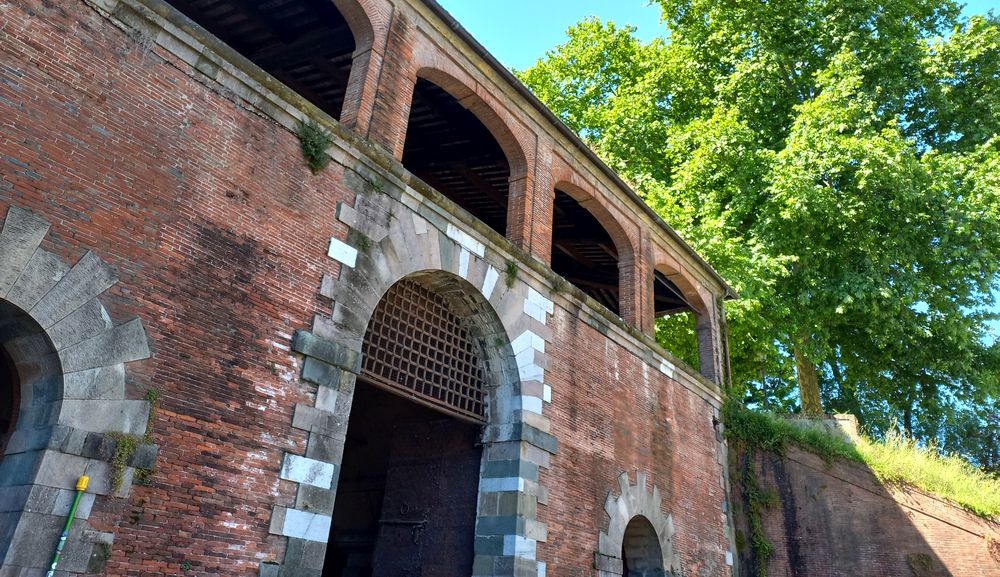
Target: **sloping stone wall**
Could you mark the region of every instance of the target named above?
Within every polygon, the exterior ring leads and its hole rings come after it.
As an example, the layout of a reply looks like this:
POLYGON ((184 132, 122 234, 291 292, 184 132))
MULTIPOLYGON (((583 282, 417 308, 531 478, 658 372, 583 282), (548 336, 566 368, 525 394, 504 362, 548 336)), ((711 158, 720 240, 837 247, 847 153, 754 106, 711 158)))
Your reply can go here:
MULTIPOLYGON (((1000 522, 983 519, 954 504, 908 486, 883 486, 863 464, 841 461, 829 465, 815 455, 792 446, 785 459, 769 453, 757 453, 750 461, 762 490, 776 492, 777 506, 765 510, 762 517, 764 531, 775 552, 766 562, 767 575, 775 577, 855 575, 861 577, 881 577, 887 575, 906 577, 1000 577, 1000 548, 996 544, 1000 534, 1000 522)), ((750 538, 746 515, 747 503, 741 496, 740 470, 733 470, 734 500, 737 513, 741 563, 746 575, 756 576, 764 560, 755 558, 748 544, 750 538)), ((737 455, 737 469, 747 465, 747 455, 737 455)))

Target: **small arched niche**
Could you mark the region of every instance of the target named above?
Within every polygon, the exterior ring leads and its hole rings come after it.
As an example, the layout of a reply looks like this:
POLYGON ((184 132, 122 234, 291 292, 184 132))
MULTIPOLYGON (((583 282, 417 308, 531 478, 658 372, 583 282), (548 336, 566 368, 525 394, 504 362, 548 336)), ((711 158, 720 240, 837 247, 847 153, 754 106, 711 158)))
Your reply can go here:
POLYGON ((582 198, 582 193, 571 194, 557 187, 554 192, 551 265, 553 270, 617 315, 621 315, 621 289, 620 268, 621 250, 603 223, 574 196, 582 198))
POLYGON ((477 115, 451 93, 427 78, 418 77, 414 89, 401 163, 405 168, 449 199, 472 214, 502 236, 507 232, 510 189, 512 185, 512 161, 492 132, 477 115))
POLYGON ((626 527, 622 545, 623 577, 663 577, 665 573, 663 563, 663 554, 656 531, 650 521, 642 516, 636 516, 631 519, 626 527))
MULTIPOLYGON (((334 118, 341 119, 345 109, 345 97, 352 82, 359 82, 362 75, 351 71, 355 55, 364 52, 371 43, 370 24, 360 15, 364 11, 344 1, 275 0, 264 2, 253 0, 168 0, 171 5, 255 64, 334 118), (346 16, 338 7, 342 5, 355 9, 346 16)), ((352 102, 346 106, 358 106, 352 102)))

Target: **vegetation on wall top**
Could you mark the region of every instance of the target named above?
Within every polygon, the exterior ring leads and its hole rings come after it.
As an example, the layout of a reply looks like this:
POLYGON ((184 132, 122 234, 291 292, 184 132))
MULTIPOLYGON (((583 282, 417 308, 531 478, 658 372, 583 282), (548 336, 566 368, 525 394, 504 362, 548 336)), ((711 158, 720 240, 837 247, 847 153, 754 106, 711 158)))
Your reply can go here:
POLYGON ((839 458, 864 464, 883 484, 904 483, 955 502, 966 509, 980 516, 996 520, 1000 513, 1000 478, 980 470, 958 456, 940 454, 935 448, 922 446, 897 431, 890 432, 882 442, 863 436, 854 444, 821 428, 802 427, 773 414, 750 410, 730 398, 722 409, 727 439, 744 444, 746 448, 764 450, 783 455, 790 444, 794 444, 821 457, 829 463, 839 458))

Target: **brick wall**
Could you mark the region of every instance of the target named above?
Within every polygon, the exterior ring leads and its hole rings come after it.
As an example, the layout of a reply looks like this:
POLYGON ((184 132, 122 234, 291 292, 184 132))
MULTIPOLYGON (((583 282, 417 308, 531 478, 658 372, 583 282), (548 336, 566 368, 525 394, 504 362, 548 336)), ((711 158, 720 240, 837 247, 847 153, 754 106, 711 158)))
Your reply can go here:
MULTIPOLYGON (((347 239, 347 227, 336 218, 338 202, 352 204, 364 183, 346 170, 359 159, 342 158, 314 177, 301 159, 298 140, 289 130, 143 35, 128 34, 83 2, 10 2, 0 5, 0 215, 12 206, 28 209, 53 223, 42 247, 73 263, 90 249, 111 265, 122 280, 102 299, 114 319, 138 314, 145 326, 153 357, 128 366, 128 397, 141 398, 149 387, 161 392, 152 437, 161 452, 149 486, 135 486, 127 499, 98 498, 88 524, 116 536, 105 575, 256 575, 261 562, 282 560, 287 539, 268 533, 273 506, 294 504, 296 484, 279 478, 284 453, 305 453, 306 433, 291 426, 295 404, 314 404, 317 386, 300 380, 301 358, 290 351, 293 332, 310 327, 315 315, 330 313, 331 302, 319 295, 321 278, 338 276, 339 264, 325 255, 330 238, 347 239)), ((604 503, 609 492, 618 493, 618 474, 642 472, 660 491, 663 512, 673 516, 675 547, 686 575, 728 575, 722 448, 712 422, 720 399, 712 385, 664 361, 635 328, 607 319, 573 296, 557 295, 546 373, 553 400, 545 411, 560 447, 539 477, 549 496, 537 514, 549 529, 536 554, 551 575, 591 575, 600 532, 609 526, 604 503)), ((389 74, 372 106, 371 139, 378 147, 397 152, 412 76, 389 74)), ((544 183, 541 200, 528 199, 521 244, 547 259, 551 222, 551 179, 545 166, 531 166, 528 181, 544 183)), ((392 18, 382 66, 405 70, 416 28, 409 13, 392 18)), ((594 194, 595 202, 626 223, 636 245, 643 223, 619 198, 594 194)), ((591 169, 577 166, 574 182, 602 191, 591 169)), ((539 129, 538 149, 551 150, 554 137, 539 129)), ((500 92, 494 98, 515 115, 522 112, 500 92)), ((513 251, 524 270, 539 266, 513 251)), ((636 318, 646 294, 627 309, 636 318)), ((341 144, 358 156, 359 140, 341 144)), ((552 155, 531 152, 532 163, 552 155)))
MULTIPOLYGON (((1000 524, 975 516, 956 505, 910 487, 882 485, 864 465, 840 461, 828 467, 818 456, 792 447, 784 460, 770 453, 758 453, 752 461, 762 488, 776 492, 780 503, 763 514, 764 531, 774 548, 774 555, 766 562, 768 575, 776 577, 808 576, 813 577, 852 575, 863 577, 901 576, 924 577, 1000 577, 1000 550, 996 546, 1000 524)), ((739 471, 733 471, 737 516, 738 542, 748 540, 745 498, 740 498, 739 471)), ((741 566, 750 575, 756 575, 760 563, 746 547, 740 549, 741 566)), ((741 465, 747 463, 743 454, 737 460, 741 465)))

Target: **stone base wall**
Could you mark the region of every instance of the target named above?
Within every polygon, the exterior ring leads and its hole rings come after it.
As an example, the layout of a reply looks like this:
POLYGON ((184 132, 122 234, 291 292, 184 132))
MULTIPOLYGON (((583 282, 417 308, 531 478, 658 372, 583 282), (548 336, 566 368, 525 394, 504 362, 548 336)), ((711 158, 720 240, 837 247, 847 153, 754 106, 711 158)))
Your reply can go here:
MULTIPOLYGON (((854 575, 861 577, 881 577, 887 575, 914 577, 1000 577, 1000 524, 975 516, 956 505, 908 486, 882 485, 864 465, 848 462, 824 463, 818 456, 792 447, 784 459, 769 453, 758 453, 751 461, 762 489, 775 492, 777 505, 763 512, 763 530, 775 551, 766 562, 767 574, 773 577, 854 575)), ((747 504, 741 496, 740 479, 746 456, 741 454, 733 471, 738 538, 741 566, 747 575, 758 575, 763 560, 755 558, 747 545, 750 538, 746 515, 747 504)))

